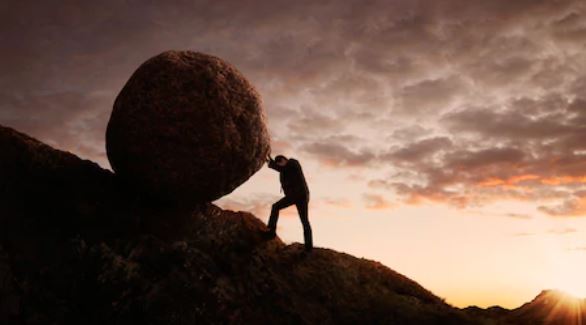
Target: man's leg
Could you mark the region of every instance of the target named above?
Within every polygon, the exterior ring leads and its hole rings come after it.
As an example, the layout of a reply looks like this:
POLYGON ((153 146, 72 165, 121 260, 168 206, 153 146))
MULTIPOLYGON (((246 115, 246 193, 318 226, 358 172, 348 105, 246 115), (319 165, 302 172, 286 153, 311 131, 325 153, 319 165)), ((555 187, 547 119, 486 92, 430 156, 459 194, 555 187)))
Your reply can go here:
POLYGON ((270 216, 268 224, 269 232, 270 232, 274 235, 276 232, 276 227, 279 216, 279 211, 295 203, 294 202, 290 197, 285 196, 281 199, 272 205, 271 213, 270 216))
POLYGON ((310 250, 313 248, 312 231, 308 218, 308 200, 304 198, 296 202, 296 206, 303 226, 304 234, 305 249, 310 250))

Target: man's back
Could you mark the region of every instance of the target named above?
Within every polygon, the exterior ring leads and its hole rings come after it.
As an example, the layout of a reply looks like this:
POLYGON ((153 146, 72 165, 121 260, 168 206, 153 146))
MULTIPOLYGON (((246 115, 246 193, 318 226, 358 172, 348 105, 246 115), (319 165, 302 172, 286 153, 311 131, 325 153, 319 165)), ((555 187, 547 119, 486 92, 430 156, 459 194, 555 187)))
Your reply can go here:
POLYGON ((277 169, 280 173, 280 180, 283 190, 287 196, 304 197, 309 197, 309 190, 303 173, 302 168, 298 160, 292 158, 288 159, 288 160, 286 165, 281 168, 277 169))

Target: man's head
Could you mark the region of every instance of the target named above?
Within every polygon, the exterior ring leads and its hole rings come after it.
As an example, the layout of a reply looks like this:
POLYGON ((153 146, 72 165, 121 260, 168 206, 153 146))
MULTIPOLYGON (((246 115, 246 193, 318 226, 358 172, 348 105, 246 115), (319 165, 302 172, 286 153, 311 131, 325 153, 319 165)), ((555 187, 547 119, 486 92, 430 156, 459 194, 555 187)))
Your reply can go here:
POLYGON ((280 166, 284 166, 286 165, 288 160, 285 156, 281 155, 277 155, 275 158, 275 160, 276 164, 280 166))

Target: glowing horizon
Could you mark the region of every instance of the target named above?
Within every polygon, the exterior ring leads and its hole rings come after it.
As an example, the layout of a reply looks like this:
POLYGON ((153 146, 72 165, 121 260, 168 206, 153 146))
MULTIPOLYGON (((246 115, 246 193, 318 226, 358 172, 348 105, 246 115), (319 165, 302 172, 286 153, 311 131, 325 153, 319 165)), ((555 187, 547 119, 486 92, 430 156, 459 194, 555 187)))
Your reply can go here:
MULTIPOLYGON (((465 211, 441 204, 423 203, 416 205, 403 204, 379 209, 366 208, 359 197, 354 200, 331 202, 318 196, 319 190, 313 189, 310 205, 310 218, 314 232, 314 242, 317 247, 331 248, 380 262, 415 281, 456 307, 478 306, 484 308, 497 305, 511 309, 531 301, 543 290, 558 289, 579 298, 586 298, 586 284, 582 279, 586 266, 582 251, 572 249, 581 240, 579 234, 586 229, 586 220, 580 220, 579 227, 570 228, 549 218, 539 218, 527 219, 523 216, 508 216, 510 209, 527 209, 526 205, 515 201, 494 203, 491 208, 495 213, 489 214, 483 211, 465 211), (453 227, 457 227, 461 233, 454 235, 453 227)), ((247 183, 232 194, 217 201, 218 206, 238 210, 251 211, 266 223, 270 210, 270 202, 263 207, 247 205, 244 201, 234 201, 233 197, 250 198, 254 201, 255 196, 245 194, 248 190, 255 191, 257 181, 269 183, 264 188, 275 189, 268 197, 278 198, 278 175, 271 170, 263 169, 247 183)), ((303 242, 302 230, 295 208, 291 207, 284 211, 280 220, 278 232, 285 242, 303 242)))

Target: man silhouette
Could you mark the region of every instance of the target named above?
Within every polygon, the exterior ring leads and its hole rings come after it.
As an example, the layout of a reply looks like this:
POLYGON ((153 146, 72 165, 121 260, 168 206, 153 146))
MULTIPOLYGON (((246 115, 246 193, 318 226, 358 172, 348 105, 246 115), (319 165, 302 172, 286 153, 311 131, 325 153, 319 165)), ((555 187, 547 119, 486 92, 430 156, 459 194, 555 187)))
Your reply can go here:
POLYGON ((268 167, 274 169, 280 173, 280 183, 285 195, 282 199, 273 204, 268 225, 269 230, 267 234, 270 239, 276 237, 276 227, 279 216, 279 211, 291 205, 295 204, 303 226, 304 234, 305 250, 310 252, 313 247, 312 232, 308 217, 308 213, 309 191, 301 166, 297 160, 292 158, 289 159, 282 155, 277 155, 274 160, 270 155, 267 158, 268 167))

